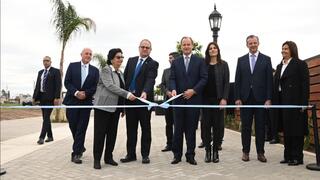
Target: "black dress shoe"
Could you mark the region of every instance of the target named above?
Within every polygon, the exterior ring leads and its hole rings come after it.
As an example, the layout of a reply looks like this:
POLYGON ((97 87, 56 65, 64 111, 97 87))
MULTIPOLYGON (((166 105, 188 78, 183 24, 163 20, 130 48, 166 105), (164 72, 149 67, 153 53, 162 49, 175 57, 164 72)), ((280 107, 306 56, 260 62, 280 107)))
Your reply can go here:
POLYGON ((204 148, 205 147, 203 143, 204 142, 201 142, 198 147, 199 148, 204 148))
POLYGON ((84 155, 83 154, 86 150, 86 148, 84 146, 82 150, 80 151, 83 151, 79 154, 80 158, 84 155))
POLYGON ((287 164, 290 166, 296 166, 304 163, 302 162, 304 161, 298 160, 293 160, 287 164))
POLYGON ((280 164, 284 164, 292 162, 290 161, 292 160, 288 160, 284 159, 280 161, 280 164))
POLYGON ((123 163, 131 162, 132 161, 136 161, 137 160, 136 157, 125 156, 127 157, 121 159, 119 160, 123 163))
POLYGON ((222 146, 220 144, 218 147, 219 152, 220 151, 222 150, 222 146))
POLYGON ((96 169, 101 169, 101 166, 100 161, 98 161, 94 160, 94 164, 93 168, 96 169))
POLYGON ((108 160, 105 160, 105 164, 108 164, 114 166, 118 166, 118 163, 112 159, 108 160))
POLYGON ((171 146, 166 146, 165 148, 160 151, 164 152, 171 151, 172 150, 171 146))
POLYGON ((71 161, 77 164, 81 164, 82 162, 83 161, 79 158, 81 158, 80 155, 74 155, 73 157, 72 155, 71 161))
POLYGON ((182 159, 174 158, 171 163, 172 164, 177 164, 182 161, 180 160, 182 159))
POLYGON ((45 141, 46 142, 50 142, 54 140, 52 137, 48 137, 45 141))
POLYGON ((43 138, 39 138, 39 141, 38 139, 37 144, 41 145, 44 144, 44 139, 43 138))
POLYGON ((190 157, 189 159, 188 157, 186 161, 190 164, 193 165, 197 165, 197 163, 195 159, 193 158, 195 157, 190 157))
POLYGON ((275 144, 279 143, 279 140, 273 139, 268 143, 271 144, 275 144))
POLYGON ((145 164, 149 164, 150 162, 150 161, 149 157, 143 157, 142 159, 142 163, 145 164))

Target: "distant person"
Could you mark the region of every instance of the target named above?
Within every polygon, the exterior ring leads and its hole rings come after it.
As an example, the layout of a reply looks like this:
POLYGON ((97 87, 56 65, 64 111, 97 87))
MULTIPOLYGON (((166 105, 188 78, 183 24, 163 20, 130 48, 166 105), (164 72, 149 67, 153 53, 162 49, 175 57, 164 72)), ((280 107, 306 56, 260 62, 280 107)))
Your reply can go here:
MULTIPOLYGON (((277 67, 275 75, 275 83, 276 97, 278 97, 276 104, 285 105, 308 105, 309 95, 309 71, 306 62, 299 59, 297 45, 292 41, 287 41, 282 44, 282 49, 281 53, 283 58, 281 62, 277 67)), ((301 109, 295 109, 290 108, 286 109, 279 109, 280 112, 278 121, 284 136, 284 159, 279 163, 283 164, 287 164, 290 166, 295 166, 303 164, 303 154, 304 136, 308 134, 308 117, 307 112, 305 108, 301 109)))
MULTIPOLYGON (((155 80, 157 76, 158 66, 159 66, 158 62, 152 59, 150 55, 152 49, 151 42, 147 39, 143 39, 139 45, 139 56, 129 58, 124 71, 125 89, 130 92, 137 97, 145 99, 149 101, 154 101, 154 88, 155 80)), ((138 124, 140 123, 141 129, 141 146, 142 164, 149 164, 150 162, 149 156, 150 152, 151 142, 151 112, 146 108, 127 108, 126 111, 127 144, 127 155, 119 161, 123 163, 131 162, 136 160, 136 149, 138 128, 138 124)), ((126 105, 146 105, 138 100, 132 101, 126 101, 126 105)))
MULTIPOLYGON (((88 48, 84 48, 81 53, 81 58, 80 62, 70 63, 66 73, 64 84, 67 90, 66 96, 64 99, 63 104, 68 105, 78 105, 83 106, 92 105, 93 97, 96 91, 97 85, 99 78, 99 70, 95 67, 89 64, 92 58, 92 50, 88 48)), ((86 149, 84 146, 86 132, 88 125, 91 109, 92 108, 66 108, 66 114, 72 134, 74 142, 72 147, 73 151, 71 155, 71 161, 77 164, 81 164, 82 162, 81 158, 86 149)))
MULTIPOLYGON (((173 104, 178 105, 196 105, 202 103, 202 97, 203 89, 207 81, 208 76, 206 67, 204 59, 192 54, 193 45, 193 41, 191 37, 183 37, 180 42, 183 55, 173 61, 171 68, 170 83, 170 88, 173 97, 182 93, 184 95, 174 100, 173 104)), ((187 145, 186 160, 189 164, 193 165, 197 165, 197 161, 195 159, 196 129, 198 124, 199 116, 199 108, 174 108, 174 126, 173 145, 172 149, 174 156, 171 164, 178 164, 181 160, 182 155, 183 151, 183 136, 184 134, 186 139, 187 145)))
MULTIPOLYGON (((229 68, 227 62, 222 60, 219 47, 216 42, 209 43, 205 52, 205 61, 207 65, 208 76, 208 80, 204 89, 203 96, 205 97, 203 100, 203 104, 208 105, 227 105, 227 101, 229 92, 229 68)), ((210 109, 208 108, 202 108, 203 115, 202 124, 203 124, 204 138, 204 144, 206 152, 205 158, 205 162, 212 162, 216 163, 219 162, 219 156, 218 152, 219 148, 222 142, 222 136, 224 129, 224 108, 217 109, 217 108, 210 109), (213 137, 213 144, 211 147, 212 135, 213 137)))
MULTIPOLYGON (((165 109, 165 114, 166 128, 165 126, 166 132, 166 139, 167 137, 166 146, 160 151, 164 152, 173 150, 172 149, 172 145, 173 131, 173 108, 167 108, 169 109, 165 109)), ((169 89, 169 81, 171 70, 171 68, 168 68, 163 71, 162 80, 161 84, 160 85, 161 91, 164 93, 165 97, 164 99, 167 100, 172 97, 171 91, 169 89)), ((175 59, 181 55, 177 52, 171 52, 169 55, 169 59, 170 67, 174 59, 175 59)))
MULTIPOLYGON (((97 88, 96 94, 94 96, 95 98, 94 105, 125 105, 125 99, 128 99, 132 101, 137 98, 131 93, 125 90, 124 79, 123 74, 120 69, 120 67, 123 61, 123 57, 122 50, 118 48, 114 48, 109 51, 108 55, 107 66, 101 69, 100 74, 99 82, 97 88)), ((94 108, 94 144, 93 148, 94 164, 94 169, 101 169, 100 161, 105 143, 104 162, 113 166, 117 166, 119 164, 113 160, 113 152, 116 140, 119 118, 120 114, 124 115, 124 108, 94 108)))
MULTIPOLYGON (((246 38, 246 44, 250 52, 239 58, 237 64, 234 88, 235 98, 235 105, 271 105, 272 91, 272 70, 271 59, 267 56, 258 51, 259 42, 259 38, 255 35, 251 35, 246 38)), ((244 161, 249 161, 249 157, 251 141, 251 135, 253 119, 255 120, 255 132, 257 159, 261 162, 268 162, 264 155, 265 151, 264 148, 265 138, 266 108, 240 108, 241 126, 241 136, 243 149, 242 150, 243 154, 242 159, 244 161)))
MULTIPOLYGON (((38 73, 36 85, 33 95, 33 104, 35 104, 35 102, 39 101, 41 106, 47 106, 58 105, 60 102, 60 98, 61 86, 62 86, 60 70, 53 67, 51 65, 52 62, 50 57, 46 55, 43 59, 43 61, 44 69, 40 70, 38 73)), ((52 130, 50 118, 51 113, 53 109, 51 108, 42 108, 41 107, 43 120, 41 132, 39 138, 40 139, 36 142, 40 145, 45 143, 44 142, 50 142, 54 140, 52 130), (47 136, 47 140, 44 140, 45 138, 47 136)))

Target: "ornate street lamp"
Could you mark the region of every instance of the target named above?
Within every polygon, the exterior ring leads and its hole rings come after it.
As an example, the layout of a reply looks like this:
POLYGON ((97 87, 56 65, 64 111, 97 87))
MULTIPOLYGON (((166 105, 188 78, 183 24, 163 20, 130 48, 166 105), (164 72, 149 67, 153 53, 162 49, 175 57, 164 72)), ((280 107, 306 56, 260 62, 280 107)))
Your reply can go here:
POLYGON ((218 35, 218 31, 219 31, 221 26, 222 16, 216 9, 216 4, 214 4, 214 10, 209 16, 209 21, 211 30, 213 33, 213 41, 216 42, 217 42, 218 35))

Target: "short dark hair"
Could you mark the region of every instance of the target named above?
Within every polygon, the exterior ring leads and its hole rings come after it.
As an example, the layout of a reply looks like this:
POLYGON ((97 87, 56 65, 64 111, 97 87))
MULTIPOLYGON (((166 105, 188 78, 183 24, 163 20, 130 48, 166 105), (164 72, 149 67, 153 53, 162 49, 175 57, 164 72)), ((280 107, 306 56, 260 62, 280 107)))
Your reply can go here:
POLYGON ((168 54, 170 55, 168 56, 173 56, 174 58, 175 59, 181 55, 177 52, 172 52, 168 54))
POLYGON ((292 41, 287 41, 283 43, 282 46, 283 47, 284 45, 288 45, 291 55, 292 58, 299 59, 298 50, 296 43, 292 41))
POLYGON ((259 44, 259 37, 255 35, 249 35, 246 39, 246 43, 247 43, 248 39, 252 38, 256 38, 259 44))
POLYGON ((107 64, 110 65, 112 64, 111 61, 116 55, 116 54, 120 52, 121 54, 122 52, 123 51, 119 48, 112 48, 114 49, 110 49, 108 53, 108 58, 107 56, 108 60, 107 58, 107 64))
POLYGON ((205 60, 206 64, 209 64, 211 60, 211 58, 209 52, 210 46, 213 45, 218 49, 217 59, 217 63, 221 63, 221 57, 219 45, 215 42, 210 42, 207 47, 205 53, 205 60))

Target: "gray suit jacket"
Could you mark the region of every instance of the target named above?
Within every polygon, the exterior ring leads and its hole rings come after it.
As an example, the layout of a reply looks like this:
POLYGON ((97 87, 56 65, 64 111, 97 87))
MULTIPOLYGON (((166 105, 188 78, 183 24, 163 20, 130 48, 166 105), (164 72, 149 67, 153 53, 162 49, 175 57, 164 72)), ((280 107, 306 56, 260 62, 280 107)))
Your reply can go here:
MULTIPOLYGON (((116 72, 112 70, 111 65, 105 67, 100 71, 100 75, 99 82, 98 82, 96 94, 94 95, 95 99, 94 101, 94 105, 117 105, 118 103, 118 97, 120 96, 126 98, 129 92, 121 88, 120 87, 120 80, 116 72)), ((99 108, 99 109, 110 112, 115 112, 117 108, 99 108)), ((120 72, 120 75, 123 82, 124 82, 124 80, 122 72, 120 72)))

